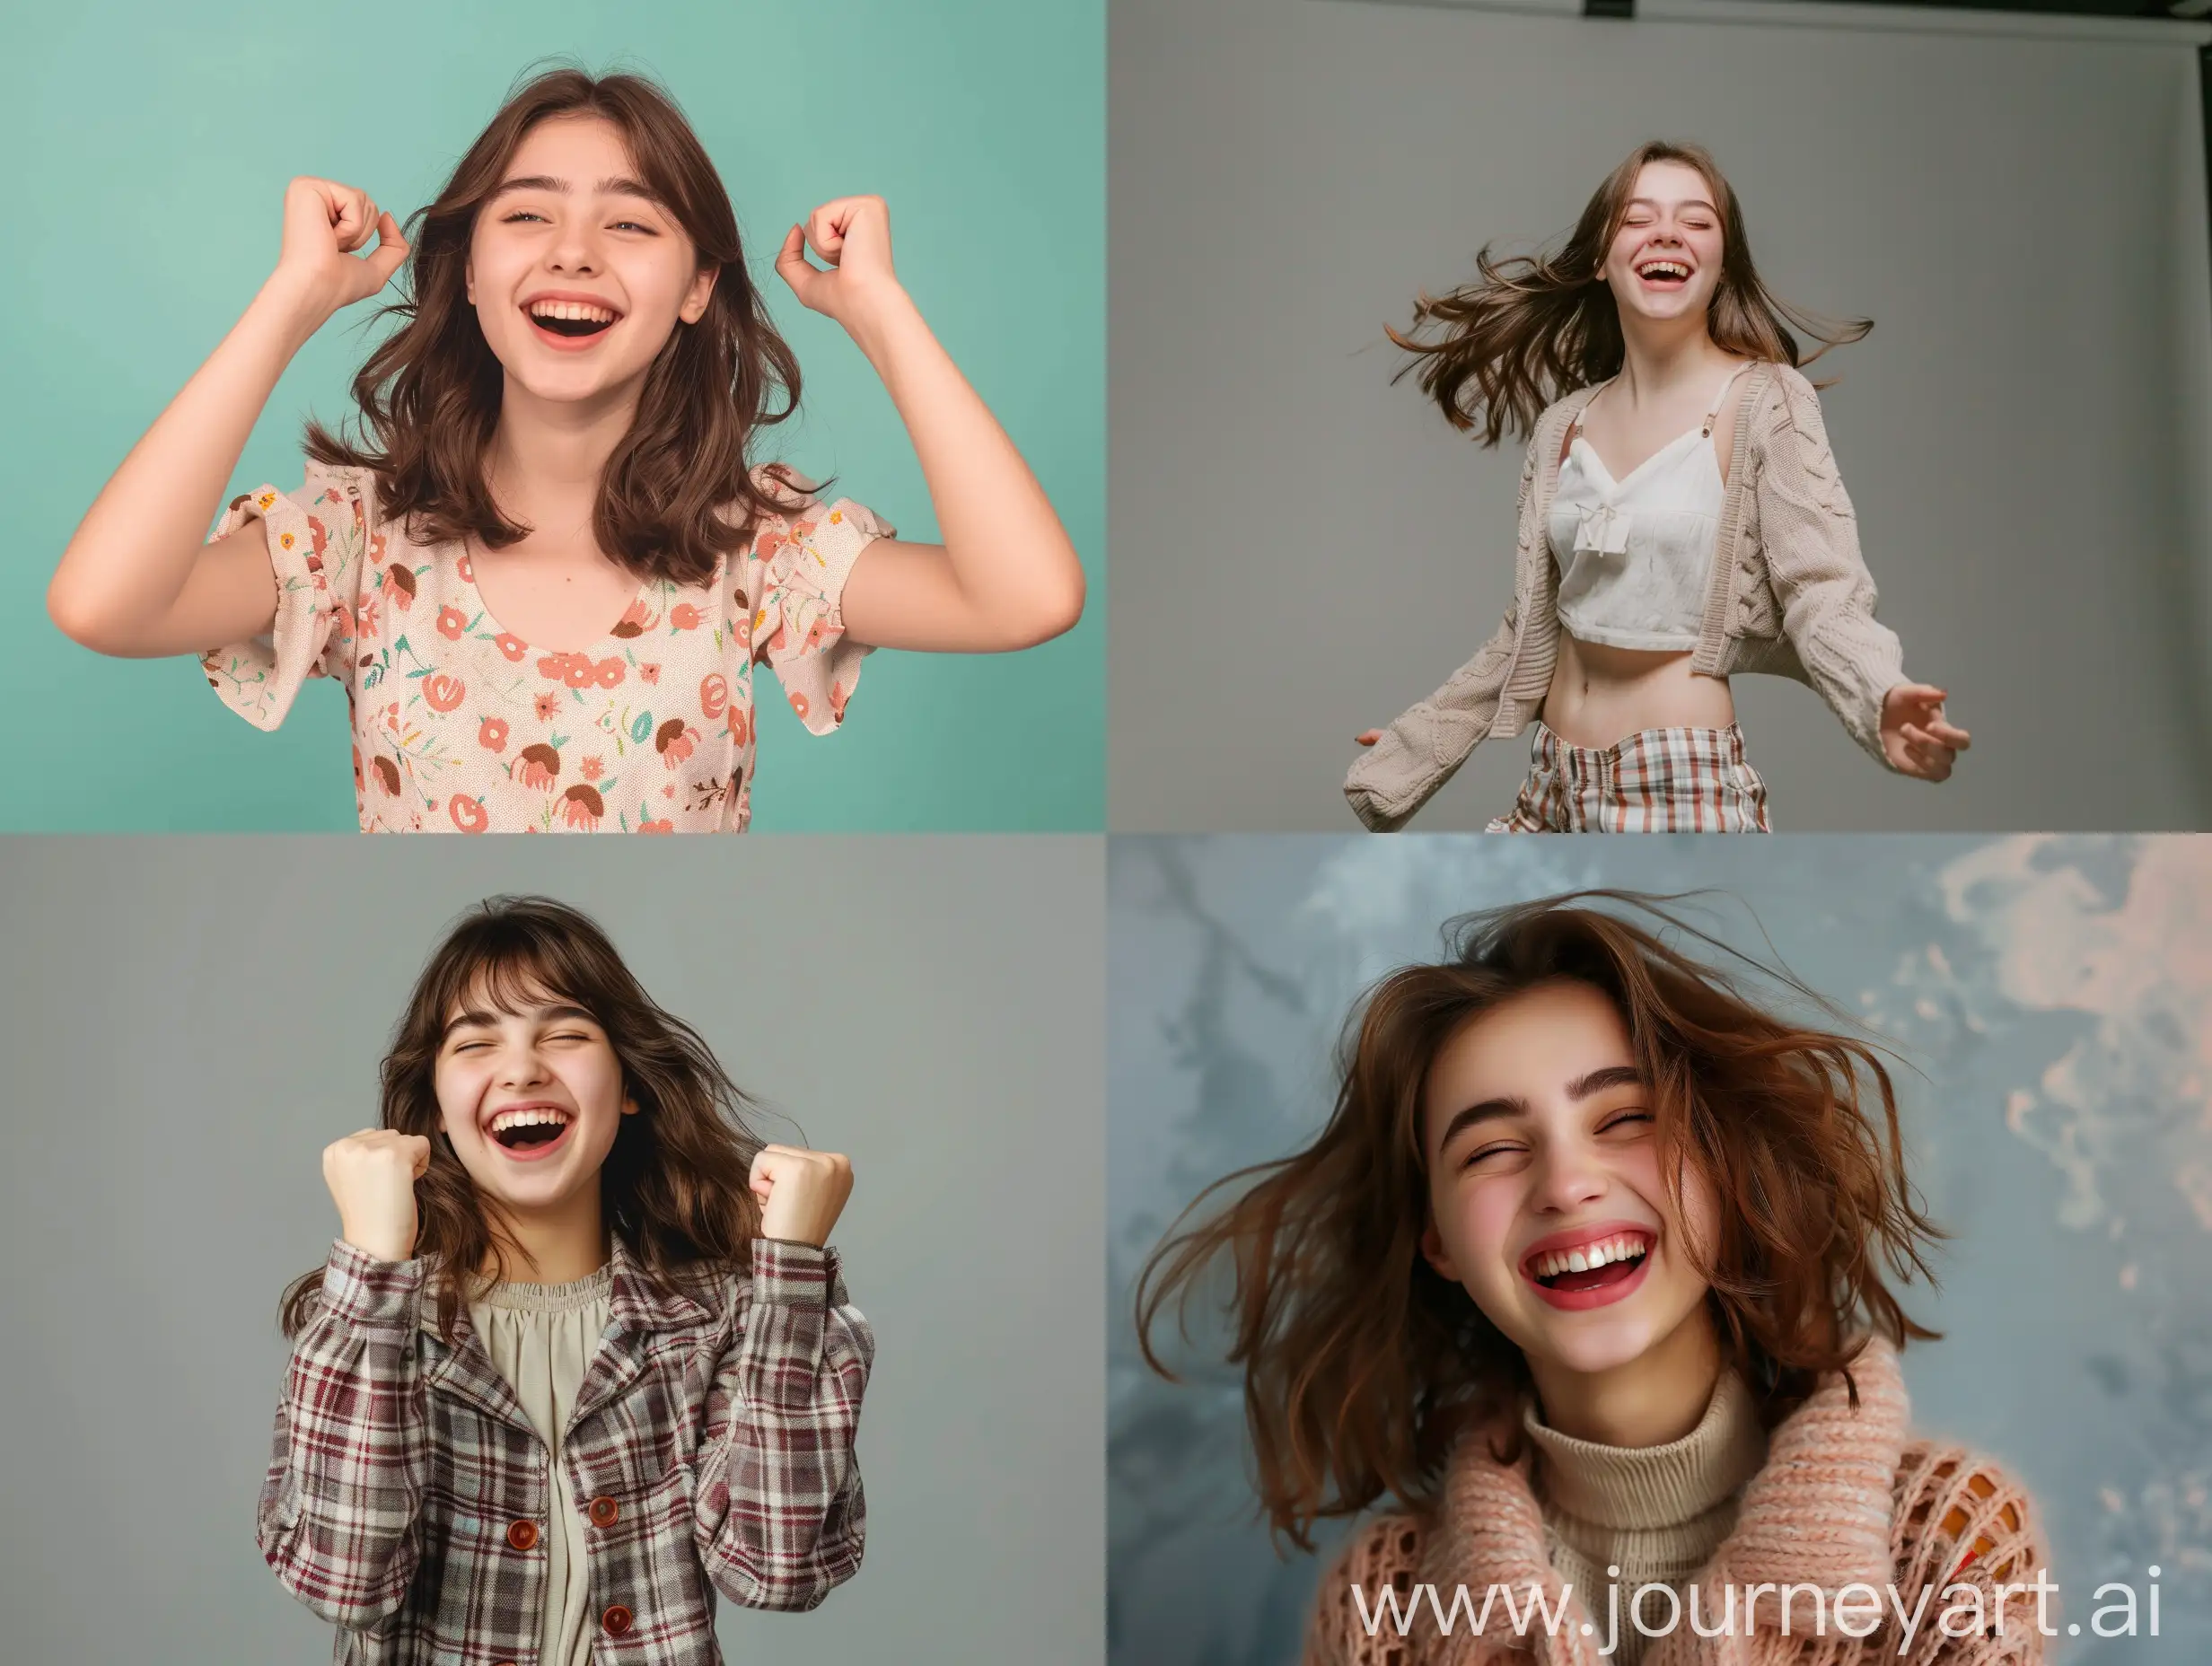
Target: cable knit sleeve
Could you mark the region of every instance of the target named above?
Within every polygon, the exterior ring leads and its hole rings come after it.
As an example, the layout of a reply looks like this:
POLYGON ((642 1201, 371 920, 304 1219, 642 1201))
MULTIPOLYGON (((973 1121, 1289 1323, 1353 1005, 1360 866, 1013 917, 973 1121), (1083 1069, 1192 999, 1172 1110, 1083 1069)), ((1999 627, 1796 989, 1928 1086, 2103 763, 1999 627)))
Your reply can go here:
POLYGON ((1317 1587, 1301 1666, 1411 1666, 1416 1657, 1415 1640, 1408 1635, 1405 1623, 1411 1619, 1423 1539, 1419 1523, 1411 1516, 1392 1514, 1362 1523, 1326 1568, 1317 1587))
POLYGON ((1960 1449, 1918 1442, 1907 1448, 1897 1476, 1893 1545, 1898 1597, 1909 1615, 1926 1602, 1925 1617, 1898 1659, 1907 1666, 2038 1666, 2046 1658, 2041 1626, 2062 1633, 2052 1584, 2039 1614, 2037 1582, 2049 1583, 2049 1553, 2026 1491, 1994 1462, 1960 1449), (1964 1636, 1948 1635, 1942 1618, 1951 1609, 1958 1612, 1948 1631, 1962 1631, 1972 1613, 1983 1616, 1983 1629, 1964 1636), (1999 1584, 2007 1588, 2003 1603, 1997 1599, 1999 1584))
POLYGON ((1760 422, 1760 455, 1755 482, 1762 548, 1783 616, 1784 629, 1813 685, 1859 745, 1888 767, 1880 741, 1881 711, 1888 689, 1905 680, 1900 639, 1875 618, 1877 591, 1860 552, 1854 511, 1829 445, 1817 394, 1803 375, 1784 367, 1778 378, 1783 409, 1760 422))
MULTIPOLYGON (((1398 831, 1456 772, 1490 728, 1514 664, 1518 631, 1521 548, 1516 549, 1516 601, 1477 653, 1431 696, 1394 719, 1374 746, 1355 761, 1343 784, 1343 794, 1362 823, 1369 831, 1398 831)), ((1525 547, 1530 537, 1529 507, 1540 446, 1547 443, 1546 425, 1540 424, 1524 459, 1516 512, 1519 546, 1525 547)))

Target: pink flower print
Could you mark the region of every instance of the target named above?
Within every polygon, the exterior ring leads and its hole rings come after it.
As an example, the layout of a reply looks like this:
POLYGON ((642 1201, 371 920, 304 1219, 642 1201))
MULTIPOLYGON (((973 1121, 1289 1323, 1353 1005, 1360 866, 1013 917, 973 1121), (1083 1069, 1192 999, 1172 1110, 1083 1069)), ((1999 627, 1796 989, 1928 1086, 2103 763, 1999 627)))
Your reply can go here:
POLYGON ((637 668, 641 678, 648 684, 657 685, 663 667, 657 662, 641 662, 637 668))
POLYGON ((369 541, 369 552, 373 565, 381 565, 386 557, 387 548, 386 535, 381 531, 371 535, 369 541))
POLYGON ((811 538, 816 530, 816 523, 811 521, 802 520, 792 523, 791 540, 794 546, 811 538))
POLYGON ((654 736, 654 745, 662 755, 665 767, 672 771, 693 754, 699 738, 698 731, 685 723, 681 718, 672 718, 661 725, 654 736))
POLYGON ((672 820, 664 819, 654 820, 641 820, 635 830, 639 834, 672 834, 674 830, 672 820))
POLYGON ((770 528, 763 531, 756 542, 754 551, 756 557, 764 560, 773 556, 788 540, 782 528, 770 528))
POLYGON ((605 767, 603 759, 597 756, 588 756, 580 760, 579 772, 585 781, 598 781, 604 773, 605 767))
POLYGON ((734 744, 741 749, 750 744, 751 728, 748 710, 741 704, 733 701, 729 708, 728 728, 734 744))
POLYGON ((479 731, 479 745, 495 753, 502 752, 509 738, 509 725, 498 717, 487 717, 482 722, 479 731))
POLYGON ((658 623, 658 615, 652 611, 644 598, 640 597, 632 602, 610 634, 618 639, 628 640, 640 636, 658 623))
POLYGON ((810 627, 802 648, 802 653, 812 653, 820 647, 825 639, 827 629, 825 621, 818 617, 810 627))
POLYGON ((724 676, 717 672, 709 674, 701 680, 699 697, 703 715, 710 721, 721 716, 727 704, 727 683, 724 676))
POLYGON ((500 632, 495 639, 496 644, 505 657, 511 662, 520 662, 529 653, 528 644, 509 633, 500 632))
POLYGON ((341 643, 350 640, 356 635, 356 622, 350 609, 342 603, 333 605, 332 613, 333 629, 336 636, 341 643))
POLYGON ((353 747, 352 756, 354 780, 357 796, 364 793, 364 784, 363 761, 358 745, 353 747))
POLYGON ((488 826, 488 816, 481 801, 457 794, 452 796, 449 803, 449 813, 455 826, 463 833, 478 834, 485 832, 488 826))
POLYGON ((424 684, 424 697, 432 709, 442 714, 452 712, 461 704, 466 693, 465 684, 461 680, 439 672, 428 678, 424 684))
POLYGON ((525 787, 548 788, 555 784, 561 767, 559 754, 551 745, 540 742, 525 747, 518 755, 514 775, 525 787))
POLYGON ((473 583, 473 569, 471 557, 464 554, 457 560, 456 568, 459 577, 465 583, 473 583))
POLYGON ((803 692, 792 691, 789 697, 791 706, 798 716, 803 720, 809 715, 810 704, 803 692))
POLYGON ((682 602, 670 610, 667 620, 674 629, 680 631, 695 629, 703 622, 704 616, 695 605, 682 602))
POLYGON ((619 657, 610 657, 599 662, 593 669, 594 680, 601 688, 612 689, 622 682, 627 673, 625 662, 619 657))
POLYGON ((311 514, 307 520, 314 556, 319 559, 325 554, 327 544, 327 531, 322 521, 311 514))
POLYGON ((560 681, 566 678, 571 660, 575 656, 566 653, 549 653, 539 660, 537 669, 540 676, 550 680, 560 681))
POLYGON ((570 787, 560 801, 557 814, 572 829, 589 831, 596 830, 605 813, 604 801, 597 791, 590 785, 580 783, 570 787))
POLYGON ((418 589, 417 580, 412 571, 401 564, 387 569, 387 584, 391 593, 392 605, 402 611, 408 610, 418 589))
POLYGON ((841 723, 849 697, 849 690, 840 684, 833 684, 830 692, 830 703, 834 722, 841 723))
POLYGON ((550 722, 559 715, 560 702, 557 695, 544 694, 537 697, 534 705, 535 715, 540 721, 550 722))
POLYGON ((361 638, 365 641, 375 639, 378 629, 378 601, 373 596, 361 601, 358 614, 361 638))
POLYGON ((437 629, 446 639, 459 641, 466 630, 467 618, 458 609, 447 605, 442 608, 437 619, 437 629))

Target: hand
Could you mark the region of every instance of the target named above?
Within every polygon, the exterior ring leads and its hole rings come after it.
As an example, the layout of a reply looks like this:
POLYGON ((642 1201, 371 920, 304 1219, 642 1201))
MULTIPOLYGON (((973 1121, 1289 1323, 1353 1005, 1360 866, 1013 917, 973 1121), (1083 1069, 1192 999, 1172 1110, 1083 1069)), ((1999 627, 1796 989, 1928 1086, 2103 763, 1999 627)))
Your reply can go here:
POLYGON ((322 1158, 323 1175, 339 1213, 343 1240, 377 1259, 403 1262, 412 1258, 418 1225, 413 1183, 427 1171, 431 1149, 427 1138, 380 1128, 359 1131, 326 1147, 322 1158))
POLYGON ((1356 742, 1363 747, 1371 747, 1376 744, 1382 737, 1382 730, 1370 729, 1361 732, 1356 738, 1356 742))
POLYGON ((849 329, 883 297, 898 294, 898 281, 893 268, 888 207, 880 197, 839 197, 814 210, 803 225, 792 227, 776 260, 776 269, 803 306, 834 319, 849 329), (833 269, 826 271, 816 267, 806 257, 809 245, 833 269))
POLYGON ((853 1176, 849 1161, 843 1155, 769 1144, 753 1159, 749 1178, 750 1188, 764 1201, 759 1236, 823 1247, 852 1190, 853 1176))
POLYGON ((1949 723, 1944 717, 1944 691, 1927 685, 1901 684, 1889 689, 1883 700, 1880 734, 1885 758, 1901 773, 1938 783, 1950 777, 1957 754, 1969 749, 1971 741, 1968 732, 1949 723))
POLYGON ((320 179, 301 176, 286 186, 282 249, 274 280, 295 287, 328 314, 379 293, 388 283, 409 251, 395 219, 359 189, 320 179), (373 233, 377 238, 374 251, 361 255, 373 233))

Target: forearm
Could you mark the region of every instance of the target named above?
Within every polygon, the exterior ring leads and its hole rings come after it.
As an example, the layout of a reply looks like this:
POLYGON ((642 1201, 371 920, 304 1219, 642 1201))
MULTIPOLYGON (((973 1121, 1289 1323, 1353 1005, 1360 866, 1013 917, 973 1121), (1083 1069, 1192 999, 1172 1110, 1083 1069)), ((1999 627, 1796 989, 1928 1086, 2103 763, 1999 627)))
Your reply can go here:
POLYGON ((945 575, 979 648, 1027 646, 1072 627, 1082 611, 1085 582, 1078 557, 1055 510, 1018 450, 936 338, 904 290, 886 289, 851 324, 852 334, 882 381, 910 436, 935 511, 945 557, 945 575))
MULTIPOLYGON (((253 570, 220 574, 228 594, 187 597, 206 529, 218 509, 250 431, 288 363, 328 314, 294 287, 270 282, 111 476, 72 537, 48 587, 48 611, 66 635, 103 652, 126 654, 171 653, 207 643, 176 639, 180 611, 225 623, 252 601, 235 593, 253 570)), ((274 587, 264 573, 258 578, 273 618, 274 587)))

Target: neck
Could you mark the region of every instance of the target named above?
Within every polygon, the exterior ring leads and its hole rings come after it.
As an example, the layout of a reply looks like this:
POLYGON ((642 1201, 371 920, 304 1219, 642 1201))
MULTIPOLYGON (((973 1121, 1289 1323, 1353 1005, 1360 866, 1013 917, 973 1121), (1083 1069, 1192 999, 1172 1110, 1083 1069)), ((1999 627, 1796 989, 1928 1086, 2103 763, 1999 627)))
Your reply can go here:
POLYGON ((1572 1371, 1548 1361, 1531 1360, 1531 1368, 1546 1425, 1565 1434, 1598 1444, 1629 1448, 1663 1445, 1683 1438, 1695 1429, 1709 1407, 1722 1365, 1719 1344, 1709 1315, 1701 1304, 1676 1330, 1633 1360, 1595 1373, 1572 1371))
POLYGON ((1729 357, 1711 338, 1702 317, 1694 315, 1679 320, 1663 321, 1646 320, 1624 311, 1620 315, 1625 356, 1619 380, 1621 390, 1634 402, 1671 392, 1687 380, 1705 378, 1729 357))
POLYGON ((511 1281, 543 1284, 566 1284, 592 1276, 608 1262, 610 1250, 597 1185, 584 1188, 578 1196, 544 1210, 504 1209, 499 1223, 518 1256, 505 1269, 511 1281))
POLYGON ((533 528, 576 522, 589 528, 606 465, 636 421, 642 387, 627 387, 593 400, 551 401, 534 397, 509 377, 486 460, 494 498, 533 528))

